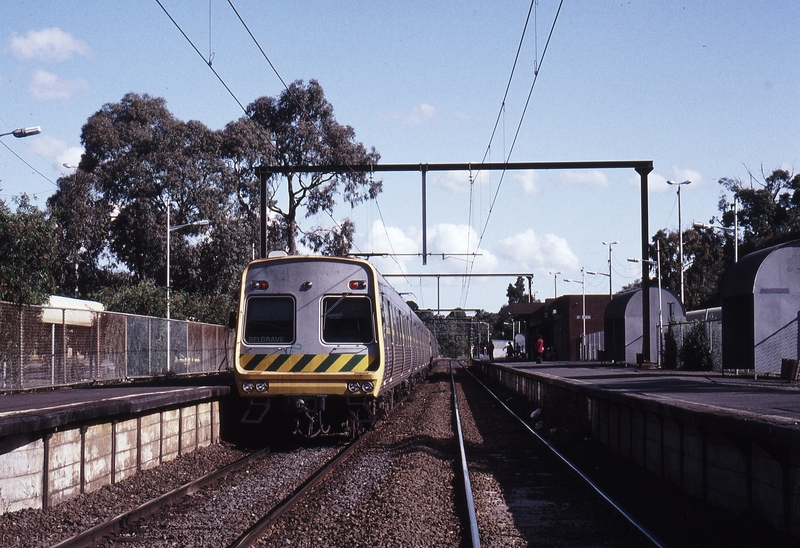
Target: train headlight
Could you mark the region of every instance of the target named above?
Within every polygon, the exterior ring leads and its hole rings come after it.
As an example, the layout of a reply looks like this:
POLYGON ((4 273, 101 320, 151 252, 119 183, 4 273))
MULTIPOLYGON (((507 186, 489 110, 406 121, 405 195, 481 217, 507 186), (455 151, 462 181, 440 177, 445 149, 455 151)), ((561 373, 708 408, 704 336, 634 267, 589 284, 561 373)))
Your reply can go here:
POLYGON ((349 283, 349 289, 352 290, 362 290, 366 289, 366 281, 364 280, 350 280, 349 283))
POLYGON ((253 280, 250 285, 251 289, 256 290, 265 290, 269 288, 269 283, 265 280, 253 280))
POLYGON ((361 388, 360 384, 356 381, 349 381, 347 384, 347 388, 349 392, 354 393, 358 392, 361 388))
POLYGON ((374 387, 374 383, 371 381, 365 381, 361 383, 361 390, 366 393, 369 393, 373 391, 374 387))
POLYGON ((255 389, 255 385, 256 384, 251 381, 243 381, 242 384, 242 391, 246 393, 250 393, 255 389))
POLYGON ((259 381, 255 383, 255 389, 256 391, 262 393, 268 390, 268 384, 263 381, 259 381))

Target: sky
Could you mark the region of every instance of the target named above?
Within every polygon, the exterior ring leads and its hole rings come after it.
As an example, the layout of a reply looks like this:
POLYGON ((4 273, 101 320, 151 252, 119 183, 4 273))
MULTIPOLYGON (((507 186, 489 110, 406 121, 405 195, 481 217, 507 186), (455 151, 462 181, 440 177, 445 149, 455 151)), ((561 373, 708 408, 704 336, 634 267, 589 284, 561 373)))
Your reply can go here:
MULTIPOLYGON (((41 208, 81 156, 80 130, 92 113, 132 92, 164 98, 170 111, 182 121, 197 120, 216 130, 243 116, 242 106, 262 96, 278 96, 292 80, 318 80, 340 123, 354 127, 357 140, 381 153, 382 164, 652 160, 655 169, 649 176, 649 232, 677 229, 680 210, 684 228, 717 215, 723 176, 755 184, 778 167, 795 172, 800 154, 800 42, 794 37, 800 25, 800 4, 794 0, 763 2, 685 2, 553 0, 521 1, 266 2, 262 0, 98 0, 6 0, 0 4, 0 134, 23 126, 41 126, 42 134, 21 139, 8 135, 0 138, 0 198, 10 204, 24 192, 41 208), (676 189, 665 181, 684 182, 679 209, 676 189)), ((640 178, 632 168, 611 170, 430 172, 427 181, 427 251, 437 254, 422 264, 422 234, 421 177, 419 173, 380 173, 385 188, 376 203, 336 209, 337 222, 349 217, 356 223, 356 252, 397 254, 370 259, 382 273, 455 273, 531 274, 536 299, 581 292, 581 270, 609 273, 609 245, 612 241, 611 288, 614 292, 641 277, 641 266, 625 260, 641 254, 640 178)), ((395 287, 424 308, 479 308, 496 312, 506 301, 506 289, 515 277, 390 278, 395 287)), ((586 294, 609 292, 609 276, 585 275, 586 294)), ((329 217, 309 220, 311 224, 332 225, 329 217)))

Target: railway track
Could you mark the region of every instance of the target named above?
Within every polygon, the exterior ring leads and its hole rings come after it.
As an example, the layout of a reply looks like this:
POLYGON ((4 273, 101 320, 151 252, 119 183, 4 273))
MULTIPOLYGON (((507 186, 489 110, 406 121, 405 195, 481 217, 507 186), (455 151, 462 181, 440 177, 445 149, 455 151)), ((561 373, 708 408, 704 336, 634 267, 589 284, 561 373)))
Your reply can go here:
MULTIPOLYGON (((564 516, 554 518, 567 522, 581 523, 582 528, 597 527, 597 539, 603 545, 623 539, 622 545, 638 545, 662 547, 666 545, 652 533, 619 503, 612 498, 535 429, 508 406, 499 395, 472 374, 463 362, 459 362, 462 372, 462 385, 467 378, 472 383, 479 385, 486 395, 493 399, 498 412, 492 413, 498 424, 508 425, 502 428, 508 432, 503 437, 510 446, 514 446, 518 451, 517 455, 506 459, 494 459, 498 468, 501 461, 506 460, 505 465, 516 462, 519 469, 541 466, 544 460, 557 461, 563 468, 559 471, 553 470, 552 462, 544 465, 546 475, 558 473, 562 487, 581 498, 564 504, 569 509, 564 516), (581 504, 586 491, 595 496, 598 502, 603 504, 625 524, 616 530, 608 528, 602 521, 607 518, 605 513, 584 512, 581 504), (510 422, 515 422, 528 437, 538 443, 538 449, 531 455, 531 448, 524 448, 524 443, 517 445, 514 439, 516 436, 510 422), (567 470, 582 485, 575 485, 563 476, 567 470), (638 537, 628 534, 632 531, 638 532, 638 537), (599 520, 598 524, 591 524, 595 520, 599 520), (518 455, 525 455, 519 460, 518 455)), ((538 502, 540 507, 559 503, 559 497, 555 497, 551 501, 546 494, 538 502)), ((561 538, 557 528, 549 542, 563 542, 569 539, 561 538)), ((536 532, 536 537, 541 541, 547 542, 540 532, 536 532)), ((468 455, 462 458, 465 470, 469 459, 468 455)), ((527 517, 536 522, 541 519, 533 514, 527 517)), ((480 546, 480 540, 475 540, 473 535, 472 546, 480 546)), ((479 459, 477 463, 485 468, 486 460, 479 459)), ((488 407, 484 401, 480 408, 483 413, 488 407)), ((612 518, 608 518, 609 523, 617 522, 612 518)), ((475 493, 473 498, 479 498, 481 494, 475 493)), ((481 530, 480 525, 475 524, 476 530, 481 530)), ((493 473, 499 477, 500 469, 493 473)), ((473 407, 477 403, 473 395, 473 407)), ((531 498, 526 501, 530 507, 531 498)))
POLYGON ((293 474, 296 480, 281 490, 268 478, 261 492, 270 492, 271 500, 257 512, 247 502, 263 496, 245 494, 254 482, 261 482, 261 468, 286 468, 295 457, 255 453, 56 545, 62 547, 107 545, 146 546, 193 544, 237 547, 290 545, 314 546, 352 537, 352 546, 376 544, 370 536, 358 539, 356 523, 381 531, 396 529, 393 536, 377 544, 488 546, 526 545, 534 538, 541 542, 565 542, 564 530, 579 529, 566 535, 566 541, 574 541, 576 533, 584 543, 599 539, 611 546, 660 546, 664 545, 628 515, 562 455, 464 367, 454 360, 428 387, 423 401, 413 401, 378 431, 369 433, 343 448, 329 448, 317 463, 293 474), (586 499, 588 489, 563 480, 567 469, 586 483, 601 497, 633 526, 614 524, 609 527, 609 512, 598 512, 594 505, 562 497, 586 499), (527 490, 521 512, 513 491, 505 485, 504 470, 529 468, 533 462, 538 471, 517 475, 515 489, 526 489, 526 482, 534 480, 537 501, 527 490), (507 423, 512 415, 526 433, 528 448, 519 445, 520 437, 507 423), (413 525, 438 514, 442 517, 436 527, 413 531, 413 525), (500 493, 511 515, 499 517, 495 498, 500 493), (411 519, 391 519, 399 508, 411 512, 411 519), (548 491, 541 478, 556 478, 553 492, 548 491), (439 407, 449 400, 450 419, 442 415, 439 407), (357 485, 349 478, 373 474, 357 485), (505 522, 508 530, 498 534, 498 523, 505 522), (432 500, 423 500, 427 492, 438 492, 432 500), (342 511, 342 516, 324 511, 332 508, 342 511), (219 502, 238 498, 230 506, 219 502), (498 459, 499 446, 507 449, 498 459), (469 466, 478 482, 473 485, 469 466))
POLYGON ((319 480, 326 467, 338 458, 343 458, 352 447, 321 447, 277 453, 261 450, 189 482, 132 510, 114 517, 55 546, 64 547, 116 546, 143 547, 188 545, 223 546, 247 546, 252 544, 252 536, 236 538, 242 531, 258 525, 257 514, 276 515, 291 505, 291 496, 319 480))
POLYGON ((145 519, 166 507, 175 503, 205 487, 212 485, 230 473, 240 469, 264 457, 268 450, 262 449, 207 474, 200 478, 191 481, 171 491, 101 523, 77 535, 56 544, 53 548, 81 548, 94 546, 106 537, 118 534, 135 521, 145 519))
POLYGON ((263 533, 269 529, 276 521, 294 506, 303 501, 310 491, 322 481, 368 439, 368 434, 353 441, 326 464, 314 472, 311 476, 289 495, 277 504, 251 527, 230 544, 228 548, 248 548, 255 545, 263 533))

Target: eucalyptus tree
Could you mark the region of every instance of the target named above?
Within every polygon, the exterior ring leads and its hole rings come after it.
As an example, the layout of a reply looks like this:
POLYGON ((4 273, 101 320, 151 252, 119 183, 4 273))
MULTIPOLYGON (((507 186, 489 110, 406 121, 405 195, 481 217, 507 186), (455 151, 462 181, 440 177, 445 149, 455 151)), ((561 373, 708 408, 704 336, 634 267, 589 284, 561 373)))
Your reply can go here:
MULTIPOLYGON (((737 239, 733 229, 738 226, 739 231, 738 252, 739 258, 751 252, 800 237, 800 176, 783 169, 777 169, 768 175, 762 173, 760 177, 752 175, 747 183, 737 178, 722 178, 717 182, 724 189, 717 206, 719 213, 709 220, 713 228, 688 229, 683 232, 686 291, 687 310, 721 305, 721 298, 719 292, 725 273, 735 262, 737 239), (732 207, 735 199, 737 207, 732 207)), ((659 242, 662 256, 656 257, 656 245, 650 246, 650 259, 660 259, 663 287, 679 292, 680 259, 677 232, 660 230, 653 236, 653 243, 659 242)))
POLYGON ((289 169, 285 175, 274 174, 268 178, 269 210, 280 218, 278 225, 284 227, 285 249, 289 254, 296 254, 298 234, 304 243, 316 251, 332 254, 344 254, 351 248, 354 228, 348 219, 331 227, 321 226, 301 228, 299 223, 301 215, 307 218, 323 213, 331 215, 339 197, 352 206, 377 197, 383 185, 368 173, 346 170, 336 173, 304 173, 292 171, 292 167, 304 165, 337 166, 376 164, 381 157, 374 147, 367 151, 362 143, 356 141, 354 128, 336 121, 332 106, 327 100, 319 83, 312 79, 305 86, 302 80, 295 81, 277 97, 261 97, 252 102, 246 109, 248 118, 260 126, 272 140, 269 152, 269 164, 289 169))
MULTIPOLYGON (((110 252, 138 280, 165 280, 166 270, 165 259, 167 214, 172 225, 186 224, 213 218, 223 197, 219 183, 222 164, 219 158, 219 136, 199 122, 192 121, 185 123, 175 118, 166 107, 164 99, 127 93, 119 103, 107 104, 89 118, 82 130, 81 138, 85 151, 78 169, 92 175, 98 192, 111 216, 107 234, 110 252)), ((172 244, 176 257, 191 257, 192 248, 184 237, 175 237, 172 244)), ((179 259, 176 263, 175 279, 189 280, 191 267, 179 259)), ((192 265, 198 262, 194 256, 188 263, 192 265)))
POLYGON ((48 199, 47 204, 57 228, 61 245, 59 249, 59 263, 62 267, 59 290, 61 294, 85 297, 97 291, 108 282, 105 270, 108 254, 107 235, 109 226, 111 209, 98 193, 91 174, 79 170, 57 180, 58 190, 48 199))
MULTIPOLYGON (((738 224, 742 232, 740 255, 787 241, 800 238, 800 174, 796 174, 784 169, 777 169, 768 175, 762 173, 760 178, 752 174, 747 183, 737 178, 723 178, 718 181, 724 189, 733 194, 737 202, 738 224)), ((730 228, 734 225, 733 210, 730 203, 724 198, 720 200, 721 222, 730 228)))

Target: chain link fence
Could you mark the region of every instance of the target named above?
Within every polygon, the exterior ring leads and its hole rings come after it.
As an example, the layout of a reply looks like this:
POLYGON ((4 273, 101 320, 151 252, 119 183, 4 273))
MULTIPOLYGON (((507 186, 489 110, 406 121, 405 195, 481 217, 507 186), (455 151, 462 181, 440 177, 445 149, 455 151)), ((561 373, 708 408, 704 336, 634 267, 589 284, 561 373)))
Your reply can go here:
POLYGON ((0 392, 95 382, 168 375, 182 375, 216 372, 233 368, 233 331, 223 326, 102 311, 61 309, 43 306, 26 306, 0 302, 0 392))
MULTIPOLYGON (((722 321, 720 319, 710 319, 701 321, 698 320, 686 322, 680 322, 671 324, 672 332, 676 345, 677 361, 677 369, 684 369, 688 368, 689 364, 684 363, 681 357, 684 353, 683 348, 692 331, 702 325, 705 335, 704 348, 697 348, 696 350, 707 354, 710 358, 711 370, 716 371, 723 371, 722 321)), ((664 340, 663 345, 668 344, 666 340, 667 334, 665 329, 664 340)), ((664 353, 667 352, 665 347, 664 353)), ((696 344, 695 340, 692 344, 696 344)))
MULTIPOLYGON (((722 356, 723 352, 722 341, 722 322, 718 319, 710 319, 701 321, 681 322, 671 324, 674 343, 675 363, 667 365, 668 360, 666 354, 668 354, 667 346, 668 330, 666 325, 661 336, 650 342, 656 346, 661 356, 660 364, 680 369, 684 369, 688 366, 681 361, 681 350, 691 330, 695 329, 697 325, 701 325, 705 333, 705 339, 707 347, 702 350, 710 356, 711 370, 722 371, 723 367, 722 356)), ((605 351, 604 331, 586 334, 586 355, 588 360, 595 361, 603 361, 610 358, 605 351)))

